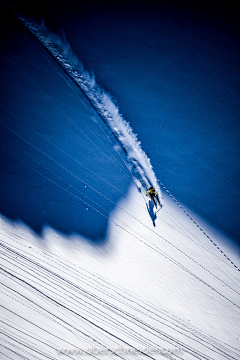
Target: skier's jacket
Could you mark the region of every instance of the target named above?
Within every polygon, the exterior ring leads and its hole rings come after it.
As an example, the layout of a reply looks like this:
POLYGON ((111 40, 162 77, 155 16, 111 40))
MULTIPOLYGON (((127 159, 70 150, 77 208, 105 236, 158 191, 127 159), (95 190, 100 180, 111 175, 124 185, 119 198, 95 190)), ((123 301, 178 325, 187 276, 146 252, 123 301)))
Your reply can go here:
POLYGON ((149 189, 146 193, 146 195, 147 197, 149 193, 150 196, 152 196, 156 197, 157 196, 157 192, 153 189, 149 189))

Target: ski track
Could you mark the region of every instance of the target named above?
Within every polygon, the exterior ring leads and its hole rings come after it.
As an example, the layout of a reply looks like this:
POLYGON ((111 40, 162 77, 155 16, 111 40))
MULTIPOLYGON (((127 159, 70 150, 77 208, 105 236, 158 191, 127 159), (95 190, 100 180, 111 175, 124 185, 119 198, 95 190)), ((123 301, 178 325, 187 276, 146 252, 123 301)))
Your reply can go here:
POLYGON ((96 82, 94 74, 84 69, 83 64, 74 53, 70 45, 65 38, 53 33, 46 28, 44 22, 38 24, 18 14, 18 17, 46 49, 83 92, 94 108, 105 123, 110 129, 121 145, 127 156, 126 164, 138 188, 146 190, 151 186, 155 187, 161 199, 161 191, 156 177, 149 159, 141 147, 141 145, 128 122, 122 117, 116 104, 109 94, 96 82))
MULTIPOLYGON (((62 257, 55 254, 41 246, 34 245, 18 235, 2 229, 1 236, 1 255, 2 294, 11 299, 14 303, 30 309, 34 312, 38 312, 49 320, 57 323, 59 327, 63 327, 80 338, 89 346, 96 346, 110 349, 119 348, 128 344, 134 348, 152 347, 161 351, 163 342, 168 349, 169 346, 181 348, 184 352, 194 357, 204 359, 214 359, 217 354, 222 358, 229 359, 238 359, 240 352, 226 344, 182 321, 162 309, 145 302, 120 287, 113 286, 110 282, 98 275, 84 270, 62 257), (211 350, 213 357, 205 354, 206 349, 211 350), (98 328, 99 337, 95 334, 94 325, 98 328), (194 343, 195 347, 188 345, 189 340, 194 343), (179 333, 185 341, 178 339, 179 333)), ((6 311, 2 317, 1 327, 4 340, 12 350, 16 348, 20 353, 24 352, 32 358, 33 353, 38 359, 47 358, 54 358, 50 349, 56 352, 59 348, 52 341, 47 341, 26 331, 25 337, 21 338, 24 333, 15 323, 14 327, 8 320, 8 306, 0 305, 6 311)), ((15 317, 19 317, 31 323, 30 317, 9 308, 10 313, 15 312, 15 317)), ((65 339, 61 339, 61 344, 65 344, 66 348, 77 348, 76 344, 66 342, 65 339)), ((171 354, 168 359, 177 359, 178 356, 171 354)), ((40 333, 48 331, 47 325, 40 333)), ((116 354, 124 360, 127 356, 116 354)), ((142 359, 149 356, 141 354, 142 359)), ((37 323, 33 327, 40 327, 37 323)), ((52 334, 53 338, 59 337, 52 334)))

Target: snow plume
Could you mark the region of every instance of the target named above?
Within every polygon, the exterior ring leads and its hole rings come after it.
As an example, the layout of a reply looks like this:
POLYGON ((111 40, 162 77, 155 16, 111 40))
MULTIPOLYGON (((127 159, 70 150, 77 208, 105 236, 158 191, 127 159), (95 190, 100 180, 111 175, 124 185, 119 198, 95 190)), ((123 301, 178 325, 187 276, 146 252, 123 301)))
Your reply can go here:
POLYGON ((48 30, 43 22, 38 24, 20 15, 17 16, 42 44, 84 93, 100 116, 111 130, 121 145, 128 158, 127 166, 131 173, 139 189, 143 188, 147 189, 152 185, 160 195, 160 190, 157 179, 152 168, 150 161, 141 147, 141 145, 128 122, 121 115, 117 106, 112 98, 97 82, 93 73, 85 69, 82 63, 74 53, 70 45, 63 34, 58 35, 48 30))

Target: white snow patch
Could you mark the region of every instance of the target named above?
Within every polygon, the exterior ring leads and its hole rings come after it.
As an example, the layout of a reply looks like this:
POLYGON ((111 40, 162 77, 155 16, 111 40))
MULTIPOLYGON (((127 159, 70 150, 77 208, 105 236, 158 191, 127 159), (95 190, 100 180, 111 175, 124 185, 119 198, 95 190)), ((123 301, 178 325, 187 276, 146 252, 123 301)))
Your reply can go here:
MULTIPOLYGON (((119 205, 124 211, 118 207, 112 212, 105 246, 95 246, 78 234, 67 237, 48 227, 44 231, 41 237, 37 236, 23 224, 12 222, 1 216, 1 274, 2 292, 0 301, 2 326, 5 332, 1 350, 5 355, 15 358, 14 351, 30 358, 38 352, 37 356, 43 360, 47 355, 56 358, 68 358, 57 354, 58 349, 86 349, 90 347, 115 349, 131 347, 138 349, 145 346, 160 350, 182 348, 184 359, 206 358, 222 359, 229 358, 238 359, 240 355, 239 330, 240 306, 239 302, 240 284, 239 274, 227 261, 170 198, 166 198, 165 207, 159 211, 154 228, 144 200, 134 185, 129 191, 128 196, 120 201, 119 205), (10 343, 3 342, 8 340, 12 337, 10 343), (21 338, 21 344, 17 343, 21 338)), ((112 355, 95 354, 97 359, 108 358, 112 355)), ((176 354, 171 354, 171 359, 177 359, 176 354)), ((122 355, 124 359, 135 355, 122 355)), ((152 358, 162 358, 159 354, 152 358)), ((142 353, 141 358, 148 357, 142 353)))

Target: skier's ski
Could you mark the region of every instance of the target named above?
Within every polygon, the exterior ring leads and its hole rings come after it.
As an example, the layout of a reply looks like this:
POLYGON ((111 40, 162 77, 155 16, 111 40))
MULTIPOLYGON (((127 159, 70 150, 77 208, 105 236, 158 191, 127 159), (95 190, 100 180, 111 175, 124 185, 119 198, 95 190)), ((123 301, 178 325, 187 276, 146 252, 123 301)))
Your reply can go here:
POLYGON ((162 207, 161 205, 158 209, 158 206, 154 212, 155 216, 159 211, 159 209, 160 211, 162 207))

